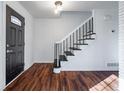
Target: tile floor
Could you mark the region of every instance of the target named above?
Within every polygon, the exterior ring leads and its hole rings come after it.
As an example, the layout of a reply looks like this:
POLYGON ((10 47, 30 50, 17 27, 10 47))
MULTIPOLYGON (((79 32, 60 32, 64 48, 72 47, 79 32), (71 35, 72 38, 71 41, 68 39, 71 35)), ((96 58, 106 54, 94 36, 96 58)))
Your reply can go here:
POLYGON ((107 78, 102 81, 93 87, 88 90, 93 91, 118 91, 118 77, 115 75, 113 74, 111 75, 107 78))

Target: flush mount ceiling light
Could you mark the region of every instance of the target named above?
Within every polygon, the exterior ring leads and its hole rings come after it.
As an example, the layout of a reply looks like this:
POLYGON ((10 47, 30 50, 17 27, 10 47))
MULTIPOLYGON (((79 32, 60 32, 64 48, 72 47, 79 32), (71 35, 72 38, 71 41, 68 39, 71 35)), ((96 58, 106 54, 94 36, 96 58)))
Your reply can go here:
POLYGON ((59 14, 62 10, 62 1, 56 1, 55 4, 55 12, 54 10, 55 14, 59 14))

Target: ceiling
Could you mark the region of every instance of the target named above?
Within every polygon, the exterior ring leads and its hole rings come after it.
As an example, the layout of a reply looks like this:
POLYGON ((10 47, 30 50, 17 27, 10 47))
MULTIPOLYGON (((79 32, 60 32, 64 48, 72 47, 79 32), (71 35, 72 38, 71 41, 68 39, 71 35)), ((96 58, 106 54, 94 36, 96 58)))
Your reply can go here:
MULTIPOLYGON (((77 11, 84 12, 88 11, 92 11, 94 9, 109 9, 118 8, 118 2, 116 1, 63 1, 63 10, 64 12, 77 11)), ((51 18, 59 16, 55 14, 54 11, 55 6, 53 1, 20 1, 20 2, 22 5, 23 6, 27 9, 32 16, 36 18, 45 18, 43 17, 50 18, 51 18)))

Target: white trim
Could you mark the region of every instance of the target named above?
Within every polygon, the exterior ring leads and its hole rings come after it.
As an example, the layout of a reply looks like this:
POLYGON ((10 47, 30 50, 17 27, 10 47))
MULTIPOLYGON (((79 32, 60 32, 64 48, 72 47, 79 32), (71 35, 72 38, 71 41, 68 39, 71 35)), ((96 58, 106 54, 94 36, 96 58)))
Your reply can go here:
POLYGON ((32 63, 54 63, 54 61, 35 61, 32 63))
MULTIPOLYGON (((5 85, 4 89, 8 86, 14 81, 27 70, 28 68, 27 69, 23 71, 17 76, 9 83, 6 85, 5 85)), ((29 66, 29 68, 30 68, 30 67, 29 66)))
POLYGON ((0 26, 1 24, 0 29, 1 31, 0 32, 1 36, 0 34, 0 40, 1 38, 0 43, 0 53, 1 51, 0 56, 0 58, 1 62, 0 60, 1 65, 0 63, 1 67, 0 70, 1 68, 1 72, 0 75, 1 73, 0 78, 1 78, 0 85, 0 91, 4 88, 5 84, 4 80, 5 82, 5 50, 4 49, 5 45, 4 47, 5 43, 4 40, 5 42, 4 37, 5 39, 4 35, 5 36, 4 28, 5 30, 4 25, 5 27, 4 20, 5 19, 4 15, 5 17, 4 12, 4 2, 0 2, 1 7, 0 12, 1 12, 0 16, 1 14, 0 22, 0 26))
POLYGON ((59 74, 61 72, 61 68, 54 68, 53 71, 55 74, 59 74))
POLYGON ((3 10, 2 12, 3 12, 2 16, 3 14, 2 18, 3 16, 3 21, 2 19, 3 23, 2 21, 3 26, 2 24, 3 30, 3 32, 2 35, 3 33, 2 42, 3 40, 2 45, 2 49, 3 47, 2 53, 4 56, 2 60, 3 62, 2 66, 3 64, 3 75, 4 81, 3 79, 4 85, 2 88, 4 88, 6 84, 6 2, 3 2, 2 6, 3 10))

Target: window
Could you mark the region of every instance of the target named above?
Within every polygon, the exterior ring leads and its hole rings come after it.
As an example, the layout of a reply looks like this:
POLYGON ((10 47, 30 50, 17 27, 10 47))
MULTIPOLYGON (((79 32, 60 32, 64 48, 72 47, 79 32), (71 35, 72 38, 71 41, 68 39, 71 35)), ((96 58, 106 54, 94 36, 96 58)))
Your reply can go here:
POLYGON ((15 16, 11 16, 11 22, 19 26, 21 26, 22 25, 20 20, 16 17, 15 16))

